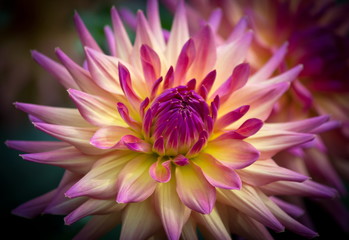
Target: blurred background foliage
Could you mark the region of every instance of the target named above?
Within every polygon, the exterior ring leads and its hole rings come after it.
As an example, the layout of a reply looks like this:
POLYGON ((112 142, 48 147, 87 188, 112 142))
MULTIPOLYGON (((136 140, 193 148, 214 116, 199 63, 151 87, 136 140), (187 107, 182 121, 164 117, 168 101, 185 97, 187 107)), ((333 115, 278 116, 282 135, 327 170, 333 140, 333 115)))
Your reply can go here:
MULTIPOLYGON (((56 80, 33 61, 30 54, 30 50, 37 50, 56 60, 54 50, 58 46, 81 65, 85 56, 73 24, 74 11, 78 11, 90 31, 102 48, 106 50, 106 43, 103 29, 105 25, 111 25, 110 10, 113 5, 119 8, 127 8, 134 12, 138 9, 145 9, 146 1, 140 0, 108 0, 102 1, 84 0, 58 1, 34 0, 30 1, 24 0, 1 0, 0 5, 0 84, 0 122, 1 142, 0 146, 1 156, 0 180, 1 186, 0 209, 0 216, 2 224, 3 236, 9 234, 9 239, 18 239, 24 237, 28 239, 71 239, 82 227, 89 218, 84 219, 70 226, 64 225, 62 216, 46 215, 30 220, 12 215, 11 210, 24 202, 47 192, 56 187, 64 171, 60 168, 23 161, 18 155, 18 152, 7 148, 3 142, 8 139, 29 140, 51 140, 54 139, 34 129, 24 113, 15 109, 12 103, 16 101, 33 103, 52 106, 71 106, 71 102, 65 89, 59 85, 56 80)), ((172 17, 168 10, 161 6, 160 11, 163 28, 170 29, 172 17)), ((120 226, 107 235, 102 239, 118 239, 120 226)), ((294 235, 285 234, 282 239, 297 239, 294 235)), ((324 233, 322 240, 332 235, 330 231, 324 233)), ((134 33, 128 28, 131 39, 134 39, 134 33)), ((323 228, 336 226, 322 226, 320 221, 318 227, 323 228)), ((329 217, 322 214, 323 219, 329 217)), ((314 208, 315 213, 319 210, 314 208)))

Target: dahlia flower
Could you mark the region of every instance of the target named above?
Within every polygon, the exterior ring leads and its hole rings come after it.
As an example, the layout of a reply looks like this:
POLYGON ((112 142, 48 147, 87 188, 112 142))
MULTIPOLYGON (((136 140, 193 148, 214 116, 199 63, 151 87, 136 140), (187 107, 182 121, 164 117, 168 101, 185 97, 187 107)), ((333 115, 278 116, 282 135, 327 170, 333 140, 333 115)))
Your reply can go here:
POLYGON ((231 233, 250 239, 272 239, 267 227, 279 233, 287 229, 305 237, 313 237, 318 234, 295 220, 303 212, 299 208, 282 200, 277 196, 290 195, 307 196, 317 198, 330 198, 336 196, 336 191, 313 181, 307 176, 279 166, 273 161, 273 156, 280 151, 313 142, 316 134, 326 128, 327 115, 291 122, 265 123, 278 99, 287 91, 291 84, 303 67, 299 65, 275 77, 270 77, 281 61, 284 46, 277 50, 267 63, 251 76, 249 64, 245 62, 247 52, 252 41, 253 33, 245 27, 233 32, 234 37, 222 44, 217 44, 215 34, 209 24, 190 35, 183 1, 179 3, 168 40, 164 36, 160 23, 156 0, 149 0, 147 8, 148 20, 140 10, 137 14, 135 43, 131 44, 116 8, 111 9, 113 28, 105 27, 110 55, 104 54, 76 13, 75 18, 76 27, 85 50, 86 62, 82 67, 69 58, 61 49, 57 48, 56 53, 61 64, 36 51, 32 52, 34 59, 44 68, 58 78, 61 84, 66 88, 77 109, 53 107, 15 102, 17 108, 27 113, 36 128, 61 141, 7 141, 8 146, 28 153, 20 155, 26 160, 62 167, 67 170, 57 188, 16 208, 13 212, 18 215, 31 218, 43 213, 65 215, 65 224, 71 224, 87 216, 93 216, 75 239, 94 239, 104 234, 118 224, 122 222, 121 239, 147 239, 151 237, 174 239, 197 239, 197 228, 205 237, 219 239, 231 239, 231 233))
MULTIPOLYGON (((269 57, 274 54, 279 45, 288 40, 288 51, 284 53, 284 59, 279 68, 280 73, 297 64, 303 64, 304 68, 296 80, 292 82, 291 90, 279 100, 267 122, 282 121, 292 121, 323 114, 330 114, 332 121, 332 131, 327 131, 317 138, 315 144, 289 151, 274 159, 284 167, 298 171, 335 188, 344 196, 348 194, 341 177, 348 179, 349 173, 349 154, 348 149, 349 137, 348 133, 349 119, 348 111, 349 101, 349 87, 347 79, 349 66, 348 30, 349 24, 346 17, 346 11, 349 5, 345 3, 341 4, 331 0, 321 1, 250 0, 245 1, 231 0, 211 1, 207 0, 192 0, 186 5, 191 28, 194 32, 204 23, 210 24, 218 34, 217 38, 220 43, 232 38, 232 29, 237 29, 245 25, 250 25, 257 34, 251 46, 248 59, 253 69, 257 70, 267 62, 269 57)), ((324 205, 343 228, 348 230, 349 222, 349 216, 348 209, 337 199, 331 201, 324 205)), ((176 0, 164 0, 172 10, 176 0)))

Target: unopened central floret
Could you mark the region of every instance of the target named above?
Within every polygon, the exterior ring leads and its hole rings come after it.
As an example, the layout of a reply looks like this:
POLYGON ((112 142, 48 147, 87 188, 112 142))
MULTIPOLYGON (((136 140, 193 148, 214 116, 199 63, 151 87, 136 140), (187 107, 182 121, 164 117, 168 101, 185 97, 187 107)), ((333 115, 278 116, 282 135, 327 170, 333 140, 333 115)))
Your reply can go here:
POLYGON ((189 90, 187 86, 178 86, 178 87, 166 90, 155 99, 151 107, 152 115, 152 126, 150 132, 150 138, 154 143, 158 138, 163 138, 164 147, 167 155, 186 154, 189 149, 197 142, 201 135, 207 135, 208 130, 210 123, 209 108, 205 100, 193 90, 189 90))

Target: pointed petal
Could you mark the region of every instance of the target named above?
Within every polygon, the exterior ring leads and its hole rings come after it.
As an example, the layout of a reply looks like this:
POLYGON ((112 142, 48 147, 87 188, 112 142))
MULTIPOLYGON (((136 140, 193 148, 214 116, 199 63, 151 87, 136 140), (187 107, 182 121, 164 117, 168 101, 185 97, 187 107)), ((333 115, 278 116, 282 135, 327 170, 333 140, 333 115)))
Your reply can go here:
POLYGON ((96 85, 92 79, 90 74, 87 70, 80 66, 67 56, 61 49, 57 48, 55 50, 56 55, 61 62, 66 68, 74 79, 76 83, 82 91, 92 94, 105 97, 105 98, 110 97, 107 92, 102 89, 97 85, 96 85))
POLYGON ((291 68, 293 69, 288 70, 281 74, 277 75, 277 76, 267 80, 268 83, 272 83, 287 82, 292 82, 295 84, 296 81, 294 81, 299 74, 303 69, 303 65, 296 65, 298 66, 291 68))
POLYGON ((165 48, 165 40, 162 32, 162 28, 159 14, 159 10, 158 1, 156 0, 149 0, 147 3, 147 15, 150 27, 155 37, 158 41, 162 50, 163 49, 165 48))
POLYGON ((221 130, 230 125, 241 118, 242 117, 247 113, 250 107, 249 105, 244 105, 224 115, 218 119, 217 120, 214 127, 218 130, 221 130))
POLYGON ((269 159, 277 153, 283 150, 293 147, 297 146, 310 141, 314 139, 314 135, 310 134, 278 130, 268 130, 263 128, 254 135, 250 137, 245 139, 245 141, 253 145, 257 149, 261 152, 260 159, 269 159))
POLYGON ((5 143, 7 147, 20 151, 24 152, 33 153, 44 152, 59 149, 70 146, 70 144, 63 142, 55 141, 49 142, 51 141, 23 141, 7 140, 5 143))
POLYGON ((47 123, 60 125, 75 126, 77 127, 92 126, 84 120, 76 109, 64 108, 44 106, 34 104, 30 104, 18 102, 15 102, 14 105, 19 109, 47 123))
POLYGON ((231 206, 263 224, 268 227, 269 227, 277 232, 280 232, 284 230, 283 226, 275 217, 265 205, 254 188, 245 184, 242 189, 238 190, 226 190, 220 189, 217 195, 218 199, 219 199, 228 205, 231 206))
POLYGON ((207 92, 207 94, 209 93, 214 83, 216 76, 216 70, 212 70, 214 71, 209 72, 201 82, 198 88, 200 90, 203 86, 207 92))
POLYGON ((182 47, 189 37, 189 33, 187 19, 185 10, 184 1, 180 0, 177 7, 175 14, 172 27, 171 26, 171 31, 167 46, 166 53, 167 59, 169 59, 169 64, 173 66, 174 66, 176 62, 182 47))
POLYGON ((160 59, 156 52, 151 48, 147 45, 143 44, 140 49, 140 52, 144 76, 146 81, 149 85, 151 85, 160 77, 161 71, 161 64, 160 59))
POLYGON ((181 238, 182 236, 183 240, 198 240, 198 238, 196 230, 196 226, 194 222, 190 217, 189 219, 183 227, 182 229, 182 233, 181 238))
POLYGON ((310 180, 307 180, 301 183, 281 181, 271 183, 260 187, 265 193, 272 195, 287 195, 302 196, 318 198, 333 198, 337 195, 337 191, 334 189, 320 184, 310 180))
POLYGON ((119 62, 118 67, 119 78, 120 86, 124 94, 128 101, 129 101, 136 111, 139 109, 141 101, 140 97, 136 94, 132 87, 131 76, 131 75, 128 69, 124 65, 119 62))
POLYGON ((210 97, 211 99, 217 96, 218 95, 221 102, 223 103, 227 101, 232 93, 238 90, 243 87, 247 83, 250 73, 250 65, 246 63, 242 63, 242 64, 237 65, 234 69, 231 76, 223 83, 219 87, 210 97))
POLYGON ((153 156, 149 155, 142 154, 137 157, 131 161, 123 168, 119 174, 117 179, 116 188, 118 192, 116 199, 117 202, 120 203, 141 202, 148 198, 154 191, 157 183, 149 174, 149 167, 151 166, 152 162, 156 160, 153 156))
POLYGON ((214 9, 208 19, 207 24, 212 28, 214 32, 217 32, 221 22, 222 18, 222 9, 218 8, 216 9, 214 9))
POLYGON ((114 6, 111 10, 112 21, 114 33, 114 38, 118 40, 116 41, 115 42, 115 46, 116 56, 123 60, 128 60, 130 54, 132 49, 132 45, 125 28, 115 7, 114 6))
POLYGON ((114 198, 117 193, 115 185, 117 180, 117 176, 122 169, 125 164, 136 156, 135 154, 131 154, 128 152, 113 152, 113 153, 97 161, 89 172, 69 189, 65 194, 68 198, 74 198, 82 196, 88 196, 93 198, 102 199, 114 198))
POLYGON ((183 84, 186 79, 186 77, 188 70, 196 57, 196 50, 193 39, 189 39, 183 46, 183 47, 179 55, 176 65, 174 73, 174 81, 175 85, 178 85, 183 84))
POLYGON ((191 211, 182 203, 178 196, 176 192, 176 188, 175 181, 171 180, 170 182, 166 183, 158 184, 155 193, 154 199, 156 204, 155 204, 157 211, 159 214, 166 232, 168 238, 172 240, 176 240, 180 238, 183 226, 188 219, 191 211))
POLYGON ((195 78, 201 81, 210 71, 212 71, 216 61, 216 46, 213 32, 210 26, 207 25, 200 30, 193 38, 194 43, 196 51, 195 59, 190 69, 190 73, 188 73, 188 78, 195 78))
POLYGON ((265 225, 257 221, 245 214, 236 210, 233 208, 229 208, 229 214, 232 216, 236 216, 234 220, 229 222, 231 227, 232 231, 242 237, 247 238, 245 239, 264 240, 274 240, 274 239, 270 234, 265 225))
POLYGON ((99 216, 93 216, 87 223, 83 228, 73 239, 74 240, 98 239, 99 239, 106 233, 113 229, 117 224, 121 222, 120 212, 99 216))
POLYGON ((329 116, 327 115, 322 115, 324 116, 320 116, 304 119, 306 120, 290 121, 286 122, 288 123, 266 123, 265 125, 265 129, 275 129, 289 131, 303 133, 313 133, 313 130, 317 128, 325 123, 329 120, 329 116))
POLYGON ((123 136, 133 134, 134 132, 127 128, 116 126, 108 126, 110 127, 105 127, 98 129, 90 140, 90 143, 94 146, 100 149, 110 149, 114 147, 121 140, 123 136))
POLYGON ((15 215, 30 219, 35 217, 43 213, 46 207, 49 203, 54 195, 56 194, 57 190, 55 189, 45 194, 35 198, 15 208, 11 213, 15 215))
POLYGON ((257 118, 264 121, 269 117, 272 111, 275 104, 284 93, 289 89, 290 83, 286 82, 274 84, 250 84, 233 93, 226 102, 222 103, 219 111, 219 115, 224 114, 230 111, 230 109, 239 107, 243 105, 249 105, 250 107, 249 111, 238 121, 237 121, 230 126, 231 128, 235 128, 241 124, 248 119, 253 118, 257 118))
POLYGON ((237 171, 242 180, 242 181, 254 186, 259 186, 271 183, 271 182, 282 181, 282 180, 287 181, 291 181, 302 182, 310 178, 301 174, 290 170, 286 168, 280 167, 271 159, 270 160, 258 161, 251 165, 243 169, 237 171))
POLYGON ((235 41, 237 39, 245 33, 247 29, 248 25, 248 20, 246 16, 245 16, 241 18, 234 27, 233 31, 232 31, 227 40, 229 42, 235 41))
POLYGON ((265 80, 268 79, 277 68, 284 59, 285 56, 287 52, 288 44, 287 42, 280 47, 263 67, 253 75, 250 79, 251 82, 260 82, 265 80))
POLYGON ((176 167, 176 175, 177 185, 176 189, 180 199, 185 205, 191 209, 200 213, 207 214, 211 212, 215 203, 216 198, 216 194, 215 189, 205 178, 201 170, 196 166, 192 164, 188 164, 188 165, 176 167))
POLYGON ((209 142, 207 147, 202 151, 211 155, 216 159, 225 165, 231 168, 236 169, 244 168, 250 165, 256 161, 259 157, 259 152, 250 144, 240 140, 231 139, 227 139, 220 141, 215 141, 209 142))
POLYGON ((103 127, 113 125, 123 126, 127 126, 123 120, 118 113, 116 108, 109 100, 102 97, 95 96, 82 92, 72 89, 68 90, 70 96, 78 108, 81 115, 90 123, 96 126, 103 127))
POLYGON ((248 50, 252 40, 253 35, 252 31, 248 31, 237 40, 227 44, 218 47, 217 52, 217 59, 216 63, 215 68, 217 72, 217 76, 215 84, 213 88, 213 91, 217 90, 223 82, 230 76, 232 71, 237 65, 242 63, 245 59, 247 54, 247 50, 248 50), (229 63, 229 68, 226 67, 226 63, 229 63))
POLYGON ((194 212, 193 214, 198 222, 199 223, 207 228, 209 232, 213 235, 215 239, 226 240, 230 240, 231 238, 229 233, 227 229, 223 223, 221 218, 217 210, 214 208, 210 214, 199 214, 194 212))
MULTIPOLYGON (((163 52, 149 25, 142 11, 138 10, 137 14, 137 18, 136 35, 135 42, 132 51, 131 60, 136 69, 137 69, 141 70, 140 51, 141 46, 145 44, 152 48, 158 55, 163 52)), ((163 64, 167 65, 165 59, 161 57, 159 57, 163 60, 162 63, 163 64)))
POLYGON ((75 25, 81 41, 84 48, 86 46, 91 48, 97 51, 102 52, 102 51, 92 36, 88 30, 80 17, 77 12, 75 12, 74 19, 75 25))
POLYGON ((96 148, 90 144, 89 140, 93 135, 96 129, 90 128, 84 128, 68 126, 61 125, 57 125, 42 123, 33 123, 36 128, 54 137, 63 141, 71 144, 80 150, 84 153, 93 155, 97 155, 107 152, 96 148))
POLYGON ((126 240, 135 239, 144 240, 150 237, 161 228, 161 224, 158 217, 154 211, 150 201, 145 201, 141 202, 128 204, 126 209, 123 213, 122 229, 121 230, 120 240, 126 240))
POLYGON ((284 211, 288 214, 295 218, 298 218, 304 214, 305 210, 304 210, 300 207, 282 200, 276 197, 269 197, 270 199, 271 200, 276 204, 284 211))
POLYGON ((305 150, 306 154, 305 154, 303 159, 304 159, 307 166, 307 167, 312 174, 316 174, 317 177, 326 181, 326 183, 330 185, 335 187, 342 195, 346 195, 346 189, 339 175, 326 152, 324 153, 315 148, 310 148, 305 150))
POLYGON ((92 165, 98 158, 95 156, 89 156, 81 153, 80 151, 73 147, 67 147, 51 151, 40 153, 22 154, 21 157, 26 160, 39 163, 47 164, 64 168, 68 170, 76 173, 83 174, 87 173, 90 169, 92 165))
POLYGON ((242 184, 239 175, 233 170, 225 166, 219 162, 209 154, 202 153, 192 160, 194 164, 200 167, 205 177, 209 183, 215 187, 226 189, 240 189, 242 184))
POLYGON ((309 238, 313 238, 317 236, 318 236, 318 234, 312 230, 295 220, 289 216, 272 201, 268 198, 262 193, 259 193, 262 198, 263 198, 264 202, 266 205, 274 215, 287 229, 292 231, 298 234, 299 235, 309 238))
POLYGON ((87 198, 86 197, 82 197, 74 199, 70 199, 66 197, 64 193, 79 179, 80 179, 81 175, 77 175, 72 173, 66 170, 61 181, 58 186, 56 194, 52 198, 50 202, 45 209, 43 213, 50 214, 61 215, 65 215, 77 208, 79 206, 87 200, 87 198))
POLYGON ((93 81, 100 87, 106 91, 116 94, 123 94, 122 90, 119 84, 118 73, 118 69, 117 58, 112 57, 105 55, 90 48, 85 48, 85 52, 88 65, 93 81))
POLYGON ((46 56, 42 54, 37 51, 32 51, 32 56, 36 62, 40 65, 47 71, 51 74, 58 79, 58 80, 66 89, 70 88, 79 89, 79 87, 74 80, 68 71, 60 64, 54 61, 46 56))
POLYGON ((115 39, 113 31, 110 26, 105 26, 104 28, 104 32, 107 43, 108 48, 109 52, 109 54, 113 56, 117 56, 116 52, 115 43, 115 39))
POLYGON ((82 204, 72 212, 69 214, 64 218, 65 224, 69 225, 87 216, 94 215, 102 215, 112 213, 112 212, 119 211, 125 207, 125 205, 123 204, 119 204, 112 200, 90 199, 87 200, 87 201, 82 204))

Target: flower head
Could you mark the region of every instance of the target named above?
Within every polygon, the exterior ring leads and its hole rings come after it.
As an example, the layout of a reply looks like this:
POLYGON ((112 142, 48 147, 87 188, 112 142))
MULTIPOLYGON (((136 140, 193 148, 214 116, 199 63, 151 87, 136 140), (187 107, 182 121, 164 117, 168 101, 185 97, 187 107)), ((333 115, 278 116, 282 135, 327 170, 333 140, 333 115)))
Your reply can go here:
POLYGON ((296 207, 288 205, 273 195, 306 195, 316 197, 332 197, 336 194, 334 190, 313 182, 306 176, 279 166, 272 159, 274 155, 282 150, 313 141, 315 130, 329 119, 325 116, 288 123, 265 123, 275 103, 289 87, 301 69, 300 65, 276 77, 269 78, 281 60, 276 53, 264 67, 250 77, 250 66, 244 61, 252 39, 252 32, 247 29, 237 32, 233 38, 223 44, 217 44, 215 35, 210 26, 204 26, 196 33, 189 35, 183 2, 179 4, 169 38, 165 38, 160 25, 156 1, 148 1, 148 21, 140 10, 137 14, 136 39, 132 46, 116 10, 112 8, 113 31, 106 29, 111 56, 103 53, 93 39, 77 14, 75 20, 80 37, 85 49, 87 64, 84 68, 75 63, 59 49, 55 51, 62 65, 49 59, 37 52, 33 52, 33 57, 39 64, 59 78, 60 82, 66 87, 77 109, 56 108, 16 102, 17 107, 30 115, 35 127, 61 140, 61 142, 39 142, 7 141, 8 146, 30 153, 21 155, 24 159, 63 167, 67 170, 59 186, 54 190, 15 209, 15 214, 31 217, 41 213, 66 214, 65 223, 70 224, 86 216, 95 215, 77 237, 82 239, 98 237, 122 221, 121 239, 145 239, 165 232, 169 239, 196 238, 196 227, 217 239, 230 239, 231 232, 250 238, 271 238, 266 226, 278 232, 287 228, 303 236, 312 237, 317 234, 289 216, 300 214, 296 207))

